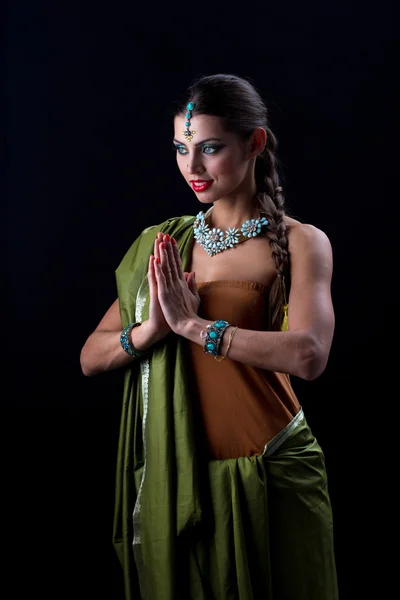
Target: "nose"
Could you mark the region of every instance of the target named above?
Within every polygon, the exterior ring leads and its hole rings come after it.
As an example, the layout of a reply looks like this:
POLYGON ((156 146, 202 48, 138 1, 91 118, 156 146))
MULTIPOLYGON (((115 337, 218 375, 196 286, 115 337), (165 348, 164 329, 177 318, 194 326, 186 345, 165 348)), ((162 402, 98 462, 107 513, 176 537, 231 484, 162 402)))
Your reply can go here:
POLYGON ((188 161, 187 168, 188 174, 195 174, 202 173, 204 172, 204 168, 201 162, 200 158, 193 155, 192 159, 188 158, 189 163, 188 161))

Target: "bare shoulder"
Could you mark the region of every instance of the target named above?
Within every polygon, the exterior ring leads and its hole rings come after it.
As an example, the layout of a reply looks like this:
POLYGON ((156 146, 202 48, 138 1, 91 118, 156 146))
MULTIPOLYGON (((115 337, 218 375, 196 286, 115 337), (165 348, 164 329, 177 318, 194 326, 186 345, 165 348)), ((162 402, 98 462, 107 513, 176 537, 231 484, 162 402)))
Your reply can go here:
POLYGON ((310 224, 305 224, 290 218, 287 218, 288 237, 291 272, 292 277, 297 275, 302 281, 306 277, 311 277, 316 280, 324 280, 328 283, 331 279, 333 270, 333 260, 331 243, 327 235, 320 229, 310 224))
POLYGON ((332 254, 332 249, 330 241, 325 232, 311 224, 303 223, 287 216, 285 220, 288 232, 289 252, 291 253, 315 252, 330 255, 332 254))

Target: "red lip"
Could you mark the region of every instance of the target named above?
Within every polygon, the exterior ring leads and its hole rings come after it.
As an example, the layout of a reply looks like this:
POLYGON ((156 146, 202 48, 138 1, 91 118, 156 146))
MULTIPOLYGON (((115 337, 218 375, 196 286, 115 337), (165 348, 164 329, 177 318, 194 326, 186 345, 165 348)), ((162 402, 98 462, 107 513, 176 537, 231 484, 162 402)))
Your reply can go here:
POLYGON ((190 182, 193 190, 197 192, 201 192, 206 190, 207 189, 212 185, 213 181, 214 180, 191 180, 190 182))

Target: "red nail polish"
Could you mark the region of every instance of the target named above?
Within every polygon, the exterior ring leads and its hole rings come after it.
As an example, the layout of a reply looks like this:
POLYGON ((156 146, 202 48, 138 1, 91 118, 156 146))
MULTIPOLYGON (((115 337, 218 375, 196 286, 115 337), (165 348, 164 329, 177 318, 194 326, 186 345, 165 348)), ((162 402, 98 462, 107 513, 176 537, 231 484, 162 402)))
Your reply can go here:
POLYGON ((170 238, 169 234, 167 234, 165 235, 165 239, 168 243, 169 242, 171 238, 170 238))
POLYGON ((166 248, 166 246, 164 242, 161 243, 161 247, 164 251, 166 248))
POLYGON ((176 238, 171 238, 171 241, 173 245, 176 245, 177 243, 175 239, 176 238))

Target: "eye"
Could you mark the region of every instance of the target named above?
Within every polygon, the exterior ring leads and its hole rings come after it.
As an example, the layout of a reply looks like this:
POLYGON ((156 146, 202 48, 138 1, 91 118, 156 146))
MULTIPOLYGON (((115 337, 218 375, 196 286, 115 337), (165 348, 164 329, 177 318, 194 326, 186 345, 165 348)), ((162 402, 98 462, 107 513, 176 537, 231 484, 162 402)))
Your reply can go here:
POLYGON ((219 151, 219 147, 213 146, 204 146, 203 149, 204 153, 207 154, 214 154, 219 151), (207 150, 211 150, 211 152, 206 152, 207 150))
POLYGON ((187 150, 186 152, 184 146, 176 145, 174 144, 173 146, 176 151, 181 155, 183 155, 187 154, 187 150))
MULTIPOLYGON (((217 153, 223 146, 204 145, 202 149, 203 153, 207 155, 213 155, 217 153)), ((180 145, 177 145, 173 144, 173 146, 174 150, 178 152, 181 155, 187 155, 188 153, 184 146, 180 145)))

